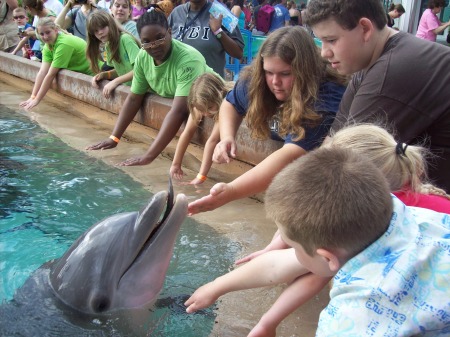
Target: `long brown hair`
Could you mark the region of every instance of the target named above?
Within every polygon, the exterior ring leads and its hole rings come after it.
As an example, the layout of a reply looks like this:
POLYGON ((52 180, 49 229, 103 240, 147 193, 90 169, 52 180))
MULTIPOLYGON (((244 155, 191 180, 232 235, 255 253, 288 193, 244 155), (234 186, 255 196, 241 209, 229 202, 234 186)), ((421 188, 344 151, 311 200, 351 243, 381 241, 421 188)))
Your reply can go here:
MULTIPOLYGON (((100 60, 100 53, 99 53, 101 41, 96 38, 95 33, 96 30, 108 26, 109 29, 107 46, 111 54, 110 58, 118 63, 122 62, 119 51, 120 47, 120 38, 122 34, 128 34, 122 27, 118 25, 114 18, 110 14, 105 11, 95 11, 88 17, 86 29, 87 29, 87 43, 86 56, 89 61, 91 69, 94 73, 99 73, 100 69, 97 62, 100 60)), ((133 36, 138 46, 140 46, 139 41, 133 36)))
POLYGON ((270 134, 270 122, 279 110, 279 132, 282 137, 290 133, 297 136, 294 141, 304 138, 305 132, 304 126, 312 126, 320 123, 321 116, 315 112, 314 105, 317 99, 320 84, 324 81, 332 81, 342 84, 346 83, 346 78, 337 74, 334 70, 327 66, 312 38, 307 31, 300 27, 282 27, 271 33, 263 44, 255 59, 249 69, 246 69, 242 75, 245 79, 250 81, 249 98, 250 103, 246 117, 247 122, 253 137, 260 139, 268 138, 270 134), (290 98, 284 102, 279 102, 270 90, 266 82, 264 67, 264 57, 278 57, 292 67, 292 72, 295 77, 290 98))

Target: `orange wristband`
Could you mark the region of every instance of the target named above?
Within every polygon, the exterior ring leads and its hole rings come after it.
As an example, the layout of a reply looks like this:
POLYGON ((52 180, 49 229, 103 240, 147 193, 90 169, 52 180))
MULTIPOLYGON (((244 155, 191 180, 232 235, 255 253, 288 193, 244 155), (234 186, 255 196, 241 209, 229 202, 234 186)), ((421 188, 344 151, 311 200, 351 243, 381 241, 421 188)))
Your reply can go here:
POLYGON ((201 175, 203 174, 198 173, 196 177, 197 179, 203 182, 207 179, 207 176, 201 175))
POLYGON ((114 141, 114 142, 119 143, 120 139, 114 136, 115 135, 111 135, 108 137, 114 141))

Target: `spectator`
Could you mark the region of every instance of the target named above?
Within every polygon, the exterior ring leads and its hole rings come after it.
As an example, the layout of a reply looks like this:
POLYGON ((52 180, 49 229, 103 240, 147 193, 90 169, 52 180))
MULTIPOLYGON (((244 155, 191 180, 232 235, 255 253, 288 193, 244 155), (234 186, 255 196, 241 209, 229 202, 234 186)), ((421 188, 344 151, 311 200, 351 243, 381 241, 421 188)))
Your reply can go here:
POLYGON ((350 120, 359 123, 376 121, 391 126, 399 141, 412 145, 426 140, 427 146, 435 156, 430 165, 429 175, 432 182, 449 193, 450 189, 450 131, 450 101, 444 93, 448 91, 450 80, 450 53, 446 46, 421 40, 409 34, 393 30, 387 27, 386 14, 380 0, 367 0, 363 2, 359 0, 310 0, 307 10, 307 24, 311 26, 316 36, 322 40, 322 56, 340 73, 346 75, 354 74, 341 102, 332 130, 336 132, 350 120), (430 62, 422 62, 426 57, 430 62))
POLYGON ((88 34, 87 43, 87 57, 90 63, 91 69, 96 74, 92 80, 92 85, 99 89, 98 81, 103 80, 110 80, 110 82, 104 86, 103 91, 104 98, 110 98, 113 92, 118 85, 123 84, 130 86, 133 76, 133 66, 140 49, 140 42, 130 34, 124 31, 117 23, 107 11, 97 11, 89 16, 87 24, 87 30, 88 34), (112 70, 100 72, 99 64, 103 61, 99 53, 100 45, 105 43, 106 59, 107 63, 113 66, 112 70))
MULTIPOLYGON (((45 7, 45 3, 41 0, 23 0, 23 3, 24 7, 30 15, 34 17, 34 22, 38 22, 41 19, 47 17, 51 17, 53 21, 54 20, 56 19, 57 14, 50 9, 49 9, 45 7)), ((36 35, 36 30, 28 30, 27 33, 28 37, 36 38, 40 38, 36 35)))
POLYGON ((290 25, 290 15, 288 10, 286 7, 287 0, 272 0, 271 3, 274 8, 275 12, 273 14, 269 31, 269 33, 279 28, 290 25))
POLYGON ((444 31, 448 27, 450 26, 450 19, 447 23, 442 23, 436 14, 440 13, 445 5, 445 0, 428 0, 428 9, 425 10, 421 17, 416 35, 417 37, 434 42, 436 42, 437 35, 444 31))
POLYGON ((146 9, 142 4, 142 0, 134 0, 134 4, 132 6, 132 20, 137 21, 141 15, 142 15, 145 13, 146 9))
POLYGON ((111 0, 101 0, 97 2, 97 8, 102 9, 106 11, 111 14, 111 9, 112 3, 111 5, 111 0))
POLYGON ((68 30, 76 36, 86 40, 87 36, 86 25, 87 17, 97 9, 95 4, 95 0, 68 0, 66 4, 61 12, 57 17, 55 22, 62 28, 68 30), (81 4, 81 7, 77 6, 81 4))
POLYGON ((164 149, 176 134, 188 116, 187 98, 192 83, 197 77, 206 72, 214 72, 206 64, 205 60, 201 54, 193 48, 172 38, 166 17, 164 13, 152 8, 138 19, 137 27, 142 43, 142 49, 137 56, 133 70, 133 78, 130 93, 125 101, 120 113, 112 134, 108 139, 88 147, 88 150, 110 149, 116 147, 121 137, 141 106, 145 95, 148 91, 164 97, 173 98, 173 103, 171 108, 164 120, 156 138, 143 156, 131 158, 120 164, 124 166, 143 165, 150 164, 164 149))
POLYGON ((184 4, 180 5, 173 10, 168 19, 171 30, 172 37, 189 45, 197 49, 205 58, 207 63, 215 72, 224 77, 225 57, 226 53, 235 58, 241 59, 243 55, 244 42, 239 28, 235 28, 232 33, 222 30, 222 19, 216 19, 209 14, 211 3, 206 0, 192 0, 184 4))
POLYGON ((393 27, 395 23, 394 19, 397 19, 401 17, 405 12, 405 11, 404 7, 400 4, 391 3, 390 8, 389 6, 389 11, 387 15, 388 23, 387 22, 388 27, 393 27))
POLYGON ((13 18, 17 25, 19 33, 21 39, 19 43, 16 48, 10 53, 14 55, 20 52, 24 58, 30 58, 31 54, 31 49, 33 45, 36 40, 33 38, 28 37, 28 31, 35 31, 32 25, 28 23, 28 17, 25 9, 21 7, 16 7, 13 12, 13 18))
POLYGON ((132 34, 135 38, 139 40, 139 35, 137 31, 136 22, 131 19, 131 15, 132 9, 131 0, 112 0, 111 5, 111 13, 114 18, 117 22, 119 24, 123 26, 124 30, 132 34))
POLYGON ((0 3, 0 50, 6 52, 10 52, 14 50, 19 42, 18 29, 16 24, 13 19, 13 10, 19 6, 17 0, 1 0, 0 3))
POLYGON ((193 214, 214 209, 234 200, 250 196, 265 191, 273 178, 281 169, 293 160, 305 154, 320 145, 327 134, 338 109, 339 103, 345 88, 344 79, 336 74, 322 59, 312 38, 302 27, 282 27, 270 34, 261 47, 251 67, 241 75, 234 88, 226 97, 221 106, 219 115, 221 140, 215 149, 213 158, 215 162, 226 163, 236 156, 236 132, 245 115, 252 137, 262 139, 273 138, 284 142, 284 146, 273 153, 256 166, 228 184, 220 183, 213 186, 209 195, 189 204, 189 212, 193 214))
POLYGON ((244 6, 244 0, 233 0, 233 5, 231 9, 231 11, 238 19, 238 26, 240 30, 245 29, 245 14, 243 10, 244 6))
POLYGON ((40 36, 45 45, 43 49, 43 57, 41 66, 36 78, 31 97, 26 101, 21 102, 19 105, 27 110, 29 110, 36 106, 45 96, 58 72, 62 69, 67 69, 86 74, 91 75, 93 74, 89 68, 89 64, 86 58, 86 42, 80 38, 61 32, 51 17, 39 19, 37 29, 40 36))
POLYGON ((288 2, 287 7, 289 11, 290 19, 290 23, 292 26, 301 25, 302 25, 301 14, 299 10, 297 8, 296 2, 292 0, 288 2))

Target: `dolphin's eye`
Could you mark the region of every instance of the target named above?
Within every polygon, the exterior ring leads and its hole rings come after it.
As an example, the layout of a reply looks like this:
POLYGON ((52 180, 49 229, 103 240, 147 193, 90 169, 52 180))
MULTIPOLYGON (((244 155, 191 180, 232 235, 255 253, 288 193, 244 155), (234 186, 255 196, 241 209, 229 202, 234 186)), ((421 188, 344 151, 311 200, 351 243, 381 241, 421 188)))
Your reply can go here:
POLYGON ((93 311, 99 313, 107 311, 109 308, 111 303, 110 302, 109 298, 103 295, 96 295, 98 296, 94 296, 91 302, 91 306, 93 311))

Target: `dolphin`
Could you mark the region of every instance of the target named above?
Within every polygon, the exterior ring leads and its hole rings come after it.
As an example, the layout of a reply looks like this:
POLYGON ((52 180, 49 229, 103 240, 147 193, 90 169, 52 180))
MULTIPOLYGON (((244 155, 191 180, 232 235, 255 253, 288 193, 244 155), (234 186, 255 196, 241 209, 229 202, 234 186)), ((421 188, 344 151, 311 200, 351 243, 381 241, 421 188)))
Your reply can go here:
POLYGON ((121 213, 107 218, 94 225, 75 241, 65 254, 50 267, 49 282, 56 296, 67 305, 77 311, 88 314, 101 314, 124 309, 145 307, 154 303, 163 285, 165 277, 172 255, 177 234, 187 214, 187 198, 180 193, 173 205, 173 187, 169 181, 169 191, 158 192, 140 212, 121 213))

